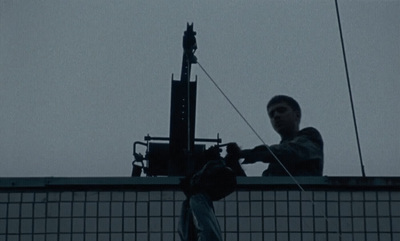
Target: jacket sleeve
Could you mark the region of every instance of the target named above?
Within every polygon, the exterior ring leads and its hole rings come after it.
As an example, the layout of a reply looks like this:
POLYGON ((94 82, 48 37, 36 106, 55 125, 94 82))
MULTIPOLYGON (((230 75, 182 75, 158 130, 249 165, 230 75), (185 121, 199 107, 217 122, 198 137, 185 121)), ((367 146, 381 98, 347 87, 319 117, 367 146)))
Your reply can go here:
POLYGON ((290 164, 291 165, 296 165, 303 162, 311 160, 323 160, 323 143, 322 138, 320 134, 315 128, 310 127, 302 130, 290 141, 284 141, 276 145, 272 145, 268 147, 264 145, 258 146, 251 150, 243 150, 241 153, 241 157, 246 158, 242 164, 247 164, 254 163, 260 161, 267 163, 277 163, 275 156, 286 166, 290 164))
MULTIPOLYGON (((277 145, 270 146, 270 150, 277 156, 283 165, 287 166, 294 166, 315 160, 323 160, 323 144, 322 137, 316 129, 310 127, 305 129, 301 130, 297 136, 291 140, 277 145)), ((273 155, 269 153, 265 157, 262 161, 270 163, 277 162, 273 155)))

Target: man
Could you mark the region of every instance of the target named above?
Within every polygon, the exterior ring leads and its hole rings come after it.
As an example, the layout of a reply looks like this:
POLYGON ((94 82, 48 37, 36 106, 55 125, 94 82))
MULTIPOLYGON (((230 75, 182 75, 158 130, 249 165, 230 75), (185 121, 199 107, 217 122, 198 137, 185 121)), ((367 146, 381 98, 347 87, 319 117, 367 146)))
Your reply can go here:
POLYGON ((251 150, 240 150, 236 143, 230 143, 227 148, 227 155, 225 158, 228 166, 235 166, 237 175, 241 173, 236 164, 239 158, 246 158, 242 164, 248 164, 260 161, 269 164, 268 168, 263 172, 262 176, 286 176, 290 174, 293 176, 322 176, 323 166, 323 142, 320 133, 315 128, 310 127, 300 130, 301 110, 299 104, 293 98, 283 95, 279 95, 272 98, 267 105, 267 112, 274 130, 280 135, 281 139, 280 144, 272 145, 268 147, 264 145, 258 146, 251 150))

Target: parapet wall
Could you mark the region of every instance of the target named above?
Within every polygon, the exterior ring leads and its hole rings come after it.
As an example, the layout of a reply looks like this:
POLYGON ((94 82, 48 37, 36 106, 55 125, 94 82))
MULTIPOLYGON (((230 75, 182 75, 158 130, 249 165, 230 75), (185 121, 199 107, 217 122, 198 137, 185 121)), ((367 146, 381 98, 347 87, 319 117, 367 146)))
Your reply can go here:
MULTIPOLYGON (((0 178, 0 240, 102 240, 157 241, 161 240, 176 241, 180 240, 177 231, 181 203, 186 198, 179 188, 179 177, 166 177, 154 178, 144 177, 108 178, 0 178)), ((288 177, 239 177, 237 191, 222 200, 214 202, 215 211, 222 229, 224 239, 229 241, 286 240, 400 240, 400 178, 396 177, 303 177, 293 180, 288 177)))

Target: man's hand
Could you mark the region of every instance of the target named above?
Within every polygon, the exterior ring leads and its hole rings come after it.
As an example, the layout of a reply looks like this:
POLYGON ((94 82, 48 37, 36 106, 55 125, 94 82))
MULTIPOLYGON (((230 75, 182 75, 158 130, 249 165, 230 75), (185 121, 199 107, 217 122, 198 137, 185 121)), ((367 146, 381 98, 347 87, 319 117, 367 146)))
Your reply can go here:
POLYGON ((211 147, 204 151, 204 158, 207 160, 217 160, 221 158, 220 154, 221 150, 218 146, 211 146, 211 147))
POLYGON ((240 155, 240 151, 241 151, 239 147, 236 143, 228 143, 227 146, 226 150, 228 155, 234 156, 238 156, 240 155))
POLYGON ((236 176, 246 176, 245 172, 243 170, 240 165, 239 160, 241 157, 241 151, 239 147, 236 143, 228 143, 226 150, 227 154, 225 157, 225 162, 227 166, 233 170, 236 176))

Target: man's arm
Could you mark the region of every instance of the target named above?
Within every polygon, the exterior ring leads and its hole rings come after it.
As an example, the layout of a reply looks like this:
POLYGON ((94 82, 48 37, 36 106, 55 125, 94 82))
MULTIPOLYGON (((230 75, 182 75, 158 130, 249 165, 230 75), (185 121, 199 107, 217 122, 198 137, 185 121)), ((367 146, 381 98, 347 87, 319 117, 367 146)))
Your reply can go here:
POLYGON ((240 153, 240 157, 246 159, 241 163, 244 164, 249 164, 259 162, 264 162, 268 163, 271 155, 272 158, 272 155, 267 146, 265 145, 261 145, 251 149, 246 149, 241 151, 240 153))
POLYGON ((280 144, 272 145, 268 147, 264 145, 258 146, 251 150, 243 150, 241 153, 241 157, 246 159, 242 164, 247 164, 254 163, 260 161, 267 163, 272 163, 277 162, 275 156, 286 166, 290 164, 291 165, 296 165, 299 163, 309 160, 323 159, 323 144, 321 136, 317 130, 313 128, 306 128, 301 130, 297 136, 291 140, 280 144))

